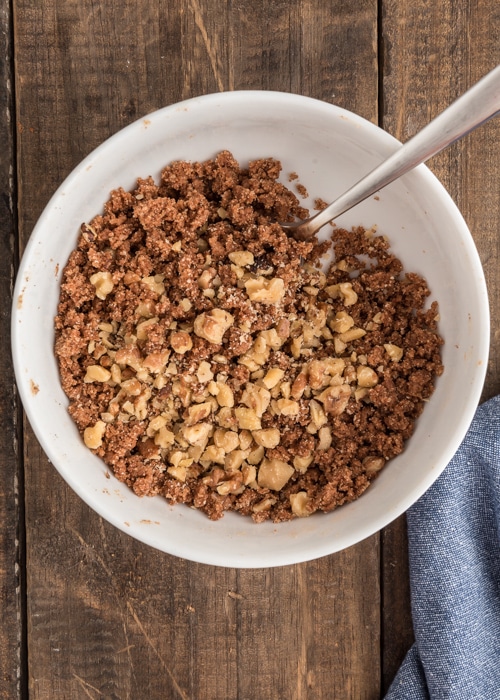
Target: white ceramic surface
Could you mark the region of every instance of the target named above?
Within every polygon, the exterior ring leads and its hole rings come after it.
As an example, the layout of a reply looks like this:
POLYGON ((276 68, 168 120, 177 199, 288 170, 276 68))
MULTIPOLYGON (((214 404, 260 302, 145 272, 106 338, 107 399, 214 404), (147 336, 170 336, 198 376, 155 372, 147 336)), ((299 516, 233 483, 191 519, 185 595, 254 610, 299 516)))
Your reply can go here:
POLYGON ((285 93, 245 91, 204 96, 159 110, 125 128, 101 145, 78 166, 56 192, 37 223, 23 257, 15 289, 12 319, 13 355, 19 390, 29 421, 49 459, 71 487, 93 509, 121 530, 153 547, 189 560, 231 567, 268 567, 310 560, 345 548, 380 530, 412 505, 437 478, 457 449, 469 425, 478 402, 485 375, 489 343, 489 319, 487 293, 478 254, 464 220, 443 187, 424 165, 418 168, 339 219, 338 226, 378 224, 378 230, 389 237, 393 251, 400 256, 407 270, 423 273, 440 305, 440 330, 446 341, 442 354, 446 369, 404 453, 389 464, 361 499, 332 512, 277 525, 270 523, 259 524, 235 514, 227 514, 221 521, 211 522, 201 513, 180 505, 171 508, 162 497, 140 499, 108 474, 106 466, 86 449, 67 413, 67 401, 61 389, 53 348, 53 319, 55 315, 62 269, 76 242, 80 224, 100 212, 113 187, 132 188, 137 177, 158 176, 162 167, 174 159, 202 160, 228 148, 243 165, 249 159, 273 155, 282 161, 285 184, 289 173, 296 171, 312 197, 330 201, 399 146, 395 139, 366 120, 330 104, 285 93))

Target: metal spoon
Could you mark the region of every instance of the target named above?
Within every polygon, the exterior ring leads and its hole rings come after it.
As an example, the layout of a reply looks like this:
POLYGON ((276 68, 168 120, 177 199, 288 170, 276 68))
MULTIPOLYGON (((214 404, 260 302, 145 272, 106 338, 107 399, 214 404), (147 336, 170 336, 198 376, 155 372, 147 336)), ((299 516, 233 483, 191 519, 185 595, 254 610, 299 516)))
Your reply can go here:
POLYGON ((434 155, 438 153, 494 116, 500 113, 500 64, 486 75, 389 157, 323 210, 308 219, 291 222, 281 222, 281 227, 298 240, 308 240, 322 227, 434 155))

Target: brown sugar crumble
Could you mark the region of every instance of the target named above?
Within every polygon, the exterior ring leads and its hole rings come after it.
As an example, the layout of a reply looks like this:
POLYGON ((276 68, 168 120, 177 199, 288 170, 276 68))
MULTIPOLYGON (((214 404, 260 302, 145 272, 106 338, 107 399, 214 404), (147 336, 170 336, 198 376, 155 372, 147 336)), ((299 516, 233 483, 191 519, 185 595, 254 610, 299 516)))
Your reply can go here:
POLYGON ((300 197, 306 198, 310 195, 309 194, 306 187, 302 184, 300 184, 300 183, 296 185, 297 192, 302 196, 300 197))
POLYGON ((162 494, 170 504, 183 503, 201 510, 214 520, 231 510, 261 521, 279 522, 333 509, 360 496, 389 460, 402 452, 442 370, 437 302, 425 307, 430 292, 422 276, 404 272, 401 262, 391 253, 386 239, 362 228, 333 230, 331 242, 296 242, 275 222, 308 216, 293 193, 278 181, 281 164, 272 158, 256 160, 243 169, 227 151, 204 163, 174 162, 163 170, 158 184, 150 177, 138 180, 134 191, 113 190, 102 214, 82 226, 78 242, 64 271, 57 316, 55 351, 71 415, 88 447, 139 496, 162 494), (333 244, 335 259, 324 272, 324 257, 333 244))

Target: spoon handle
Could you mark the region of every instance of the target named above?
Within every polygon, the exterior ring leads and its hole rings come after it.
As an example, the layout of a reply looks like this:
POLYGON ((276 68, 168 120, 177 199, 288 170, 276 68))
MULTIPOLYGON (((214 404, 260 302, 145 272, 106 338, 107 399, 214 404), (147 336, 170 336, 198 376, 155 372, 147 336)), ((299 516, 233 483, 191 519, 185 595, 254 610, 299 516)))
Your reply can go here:
POLYGON ((309 238, 326 223, 339 216, 420 164, 438 153, 500 112, 500 65, 493 69, 384 161, 364 177, 326 208, 298 227, 297 231, 302 239, 309 238))

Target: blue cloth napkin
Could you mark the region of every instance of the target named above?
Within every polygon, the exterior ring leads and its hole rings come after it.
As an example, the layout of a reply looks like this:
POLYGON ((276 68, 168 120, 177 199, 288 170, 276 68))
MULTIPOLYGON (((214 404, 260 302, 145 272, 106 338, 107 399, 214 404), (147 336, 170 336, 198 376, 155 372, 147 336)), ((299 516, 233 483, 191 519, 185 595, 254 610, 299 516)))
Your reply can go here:
POLYGON ((407 513, 412 607, 415 640, 386 696, 386 700, 500 700, 500 396, 481 405, 459 450, 433 486, 407 513))

